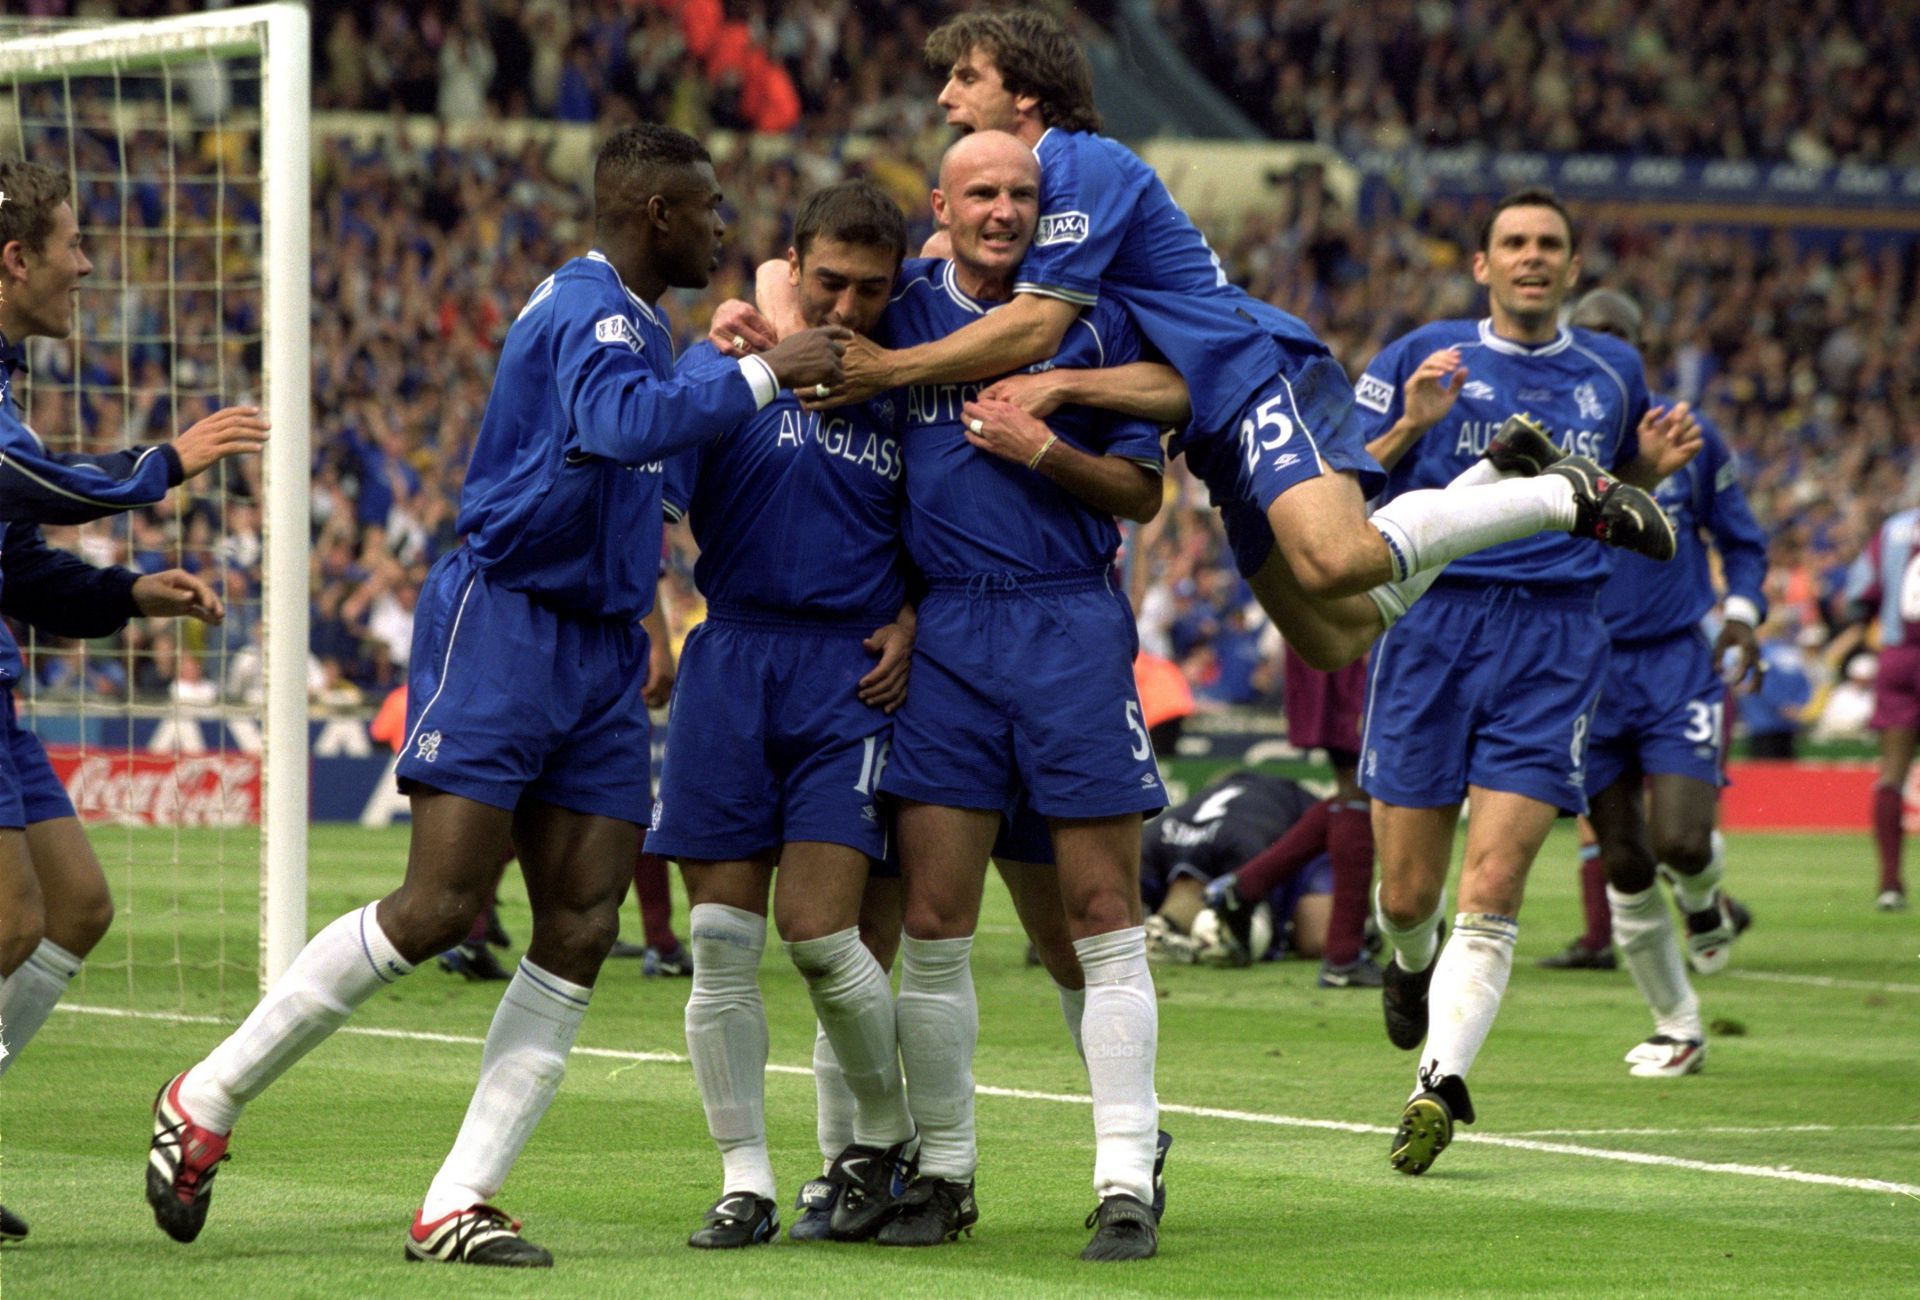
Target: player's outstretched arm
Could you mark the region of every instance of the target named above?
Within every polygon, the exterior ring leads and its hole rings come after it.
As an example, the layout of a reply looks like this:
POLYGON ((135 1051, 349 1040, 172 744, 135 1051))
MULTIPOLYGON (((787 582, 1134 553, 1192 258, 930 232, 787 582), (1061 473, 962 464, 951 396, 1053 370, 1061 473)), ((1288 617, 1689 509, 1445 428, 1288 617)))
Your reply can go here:
POLYGON ((175 569, 139 577, 133 586, 132 597, 140 613, 147 617, 189 617, 206 624, 217 625, 224 621, 224 602, 201 577, 183 570, 175 569))
POLYGON ((16 522, 7 526, 0 547, 0 613, 55 636, 90 639, 113 635, 135 616, 190 616, 211 624, 224 618, 224 604, 204 581, 179 569, 145 576, 120 567, 96 567, 69 553, 47 545, 36 524, 16 522))
POLYGON ((599 325, 588 321, 562 335, 555 367, 556 381, 565 399, 575 442, 570 451, 631 465, 643 465, 678 454, 729 431, 773 399, 780 387, 806 388, 839 380, 841 355, 852 332, 840 327, 805 330, 783 340, 763 355, 731 358, 723 356, 683 365, 669 378, 658 377, 621 330, 609 330, 603 339, 599 325))
POLYGON ((969 442, 981 450, 1025 466, 1049 478, 1085 504, 1105 513, 1144 524, 1157 514, 1164 498, 1161 474, 1123 456, 1091 455, 1059 439, 1044 423, 1008 402, 982 398, 963 407, 964 429, 969 442))
POLYGON ((1006 304, 942 339, 900 350, 884 349, 864 338, 855 340, 846 350, 844 378, 826 404, 835 406, 867 399, 882 391, 910 384, 954 383, 992 378, 1053 357, 1082 307, 1064 300, 1033 293, 1022 293, 1006 304))
POLYGON ((1184 425, 1191 417, 1190 391, 1178 371, 1163 363, 1143 361, 1099 369, 1056 368, 1040 372, 1012 375, 998 381, 982 392, 984 398, 1008 401, 1042 421, 1064 405, 1077 404, 1110 411, 1166 426, 1184 425))
POLYGON ((220 461, 234 456, 257 453, 262 450, 268 437, 270 425, 258 407, 235 407, 221 409, 192 425, 171 444, 185 477, 194 477, 220 461))
POLYGON ((81 523, 158 501, 189 474, 185 453, 178 443, 134 448, 103 455, 48 452, 23 422, 8 411, 0 410, 0 519, 55 524, 81 523))

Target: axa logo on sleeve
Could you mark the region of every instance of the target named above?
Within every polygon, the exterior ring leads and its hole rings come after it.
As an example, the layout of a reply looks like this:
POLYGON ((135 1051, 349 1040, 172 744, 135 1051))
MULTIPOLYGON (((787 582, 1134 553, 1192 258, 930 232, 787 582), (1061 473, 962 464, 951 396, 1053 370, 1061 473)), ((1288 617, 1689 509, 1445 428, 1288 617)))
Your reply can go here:
POLYGON ((643 349, 644 341, 627 317, 618 315, 605 318, 596 323, 595 332, 597 340, 603 343, 624 343, 637 352, 643 349))
POLYGON ((1039 221, 1034 241, 1036 247, 1079 243, 1087 238, 1089 231, 1089 219, 1086 213, 1075 211, 1045 215, 1039 221))
POLYGON ((1355 389, 1355 400, 1358 405, 1384 415, 1392 402, 1394 391, 1391 384, 1375 375, 1368 374, 1361 377, 1355 389))

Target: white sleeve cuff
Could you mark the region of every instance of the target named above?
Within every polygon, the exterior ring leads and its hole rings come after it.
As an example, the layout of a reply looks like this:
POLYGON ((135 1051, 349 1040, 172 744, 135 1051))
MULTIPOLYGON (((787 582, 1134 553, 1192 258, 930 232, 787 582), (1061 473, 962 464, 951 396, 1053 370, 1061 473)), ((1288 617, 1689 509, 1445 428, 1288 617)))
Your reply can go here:
POLYGON ((1723 615, 1726 620, 1744 622, 1750 627, 1756 627, 1760 621, 1759 610, 1753 601, 1745 597, 1730 594, 1723 602, 1723 615))
POLYGON ((756 403, 756 409, 763 409, 775 399, 779 390, 779 384, 770 366, 758 356, 747 356, 738 360, 737 364, 750 386, 756 403))

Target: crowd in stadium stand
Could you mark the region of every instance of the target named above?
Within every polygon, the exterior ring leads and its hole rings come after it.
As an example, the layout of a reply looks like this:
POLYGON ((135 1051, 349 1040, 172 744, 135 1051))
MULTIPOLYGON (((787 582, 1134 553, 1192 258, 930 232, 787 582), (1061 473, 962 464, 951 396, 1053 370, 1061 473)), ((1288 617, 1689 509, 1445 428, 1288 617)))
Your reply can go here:
MULTIPOLYGON (((462 147, 398 115, 374 147, 329 137, 316 142, 314 271, 313 694, 333 704, 373 700, 403 678, 417 586, 434 558, 452 544, 459 486, 501 338, 534 283, 587 242, 585 177, 554 174, 544 145, 462 147)), ((733 233, 711 291, 667 303, 684 338, 698 337, 715 302, 747 293, 753 263, 785 248, 787 218, 807 189, 858 169, 890 188, 925 232, 925 181, 946 139, 916 49, 939 5, 892 6, 886 24, 854 21, 874 7, 827 0, 784 6, 575 6, 579 25, 567 29, 559 5, 468 2, 445 20, 404 4, 316 5, 321 104, 466 116, 507 110, 618 125, 646 114, 699 131, 752 124, 736 64, 701 62, 688 16, 727 17, 792 80, 802 121, 779 149, 738 148, 719 152, 733 233)), ((1913 249, 1890 241, 1661 227, 1611 217, 1582 230, 1588 281, 1630 290, 1649 311, 1648 368, 1659 392, 1699 403, 1742 452, 1756 512, 1774 535, 1775 640, 1824 646, 1836 622, 1835 595, 1846 567, 1887 509, 1920 499, 1920 467, 1907 442, 1920 417, 1920 306, 1913 249)), ((1275 205, 1216 243, 1230 272, 1256 293, 1307 319, 1355 371, 1387 341, 1424 320, 1481 311, 1467 256, 1480 216, 1472 204, 1438 200, 1365 225, 1304 170, 1275 205)), ((236 613, 203 664, 162 632, 136 623, 116 653, 43 647, 35 662, 42 692, 202 700, 257 689, 256 617, 242 598, 257 589, 258 513, 243 495, 226 505, 223 528, 210 500, 135 514, 122 528, 91 527, 82 544, 94 558, 219 570, 236 613)), ((1143 644, 1181 664, 1205 707, 1278 698, 1275 636, 1233 574, 1203 491, 1176 468, 1176 500, 1133 544, 1143 644)), ((174 422, 160 346, 117 347, 106 295, 93 295, 88 355, 95 398, 79 411, 50 374, 30 413, 51 443, 162 436, 174 422)), ((1313 69, 1317 54, 1252 29, 1308 13, 1348 41, 1361 30, 1341 6, 1206 5, 1168 5, 1193 39, 1280 40, 1286 68, 1313 69)), ((1605 30, 1575 26, 1543 59, 1574 74, 1604 56, 1633 66, 1659 44, 1663 10, 1631 3, 1590 7, 1633 35, 1617 50, 1605 30)), ((119 202, 110 183, 81 191, 99 282, 123 279, 112 231, 161 219, 158 205, 119 202)), ((1832 40, 1801 52, 1800 74, 1816 85, 1869 23, 1846 8, 1812 6, 1832 40)), ((1495 10, 1439 3, 1405 6, 1429 40, 1453 49, 1495 10)), ((217 368, 228 397, 257 392, 243 342, 216 356, 186 355, 199 382, 217 368)), ((187 321, 222 310, 235 337, 256 333, 257 296, 239 292, 220 302, 187 295, 187 321)), ((682 534, 663 595, 681 630, 699 611, 682 534)), ((1691 131, 1628 142, 1697 153, 1713 115, 1666 108, 1691 131)), ((176 279, 209 279, 211 248, 190 251, 176 279)), ((1721 30, 1722 5, 1679 5, 1708 31, 1721 30)), ((204 175, 222 160, 208 147, 174 165, 204 175)), ((1839 123, 1847 98, 1838 95, 1802 122, 1839 123)), ((1872 156, 1896 157, 1912 142, 1888 135, 1872 156)), ((1552 1, 1524 10, 1542 23, 1562 12, 1552 1)), ((1744 46, 1722 42, 1731 78, 1744 46)), ((1514 40, 1538 54, 1537 23, 1514 40)))
POLYGON ((1360 6, 1339 0, 1161 0, 1156 8, 1194 64, 1277 139, 1317 140, 1345 151, 1468 144, 1502 151, 1611 152, 1667 156, 1920 165, 1920 59, 1915 56, 1910 5, 1827 0, 1762 11, 1736 0, 1541 0, 1497 6, 1472 0, 1380 0, 1360 6))

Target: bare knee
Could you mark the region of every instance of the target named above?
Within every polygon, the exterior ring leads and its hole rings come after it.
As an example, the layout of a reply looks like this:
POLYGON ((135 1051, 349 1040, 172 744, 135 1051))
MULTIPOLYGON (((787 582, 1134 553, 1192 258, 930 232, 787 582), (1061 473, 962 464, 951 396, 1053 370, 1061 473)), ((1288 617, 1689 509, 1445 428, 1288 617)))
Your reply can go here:
POLYGON ((426 886, 406 884, 382 901, 376 914, 380 927, 405 961, 416 964, 464 941, 492 892, 486 886, 426 886))
POLYGON ((1437 912, 1441 904, 1442 886, 1440 881, 1428 878, 1425 873, 1389 872, 1382 871, 1377 898, 1379 909, 1388 924, 1397 929, 1410 929, 1426 921, 1437 912))
POLYGON ((50 901, 45 923, 46 936, 76 957, 86 957, 109 930, 115 914, 113 901, 103 878, 99 879, 66 896, 50 901))
POLYGON ((1690 876, 1699 873, 1709 865, 1712 855, 1711 826, 1665 828, 1659 833, 1654 846, 1654 854, 1658 861, 1666 864, 1682 875, 1690 876))
POLYGON ((45 914, 37 905, 9 908, 7 913, 0 917, 0 979, 9 976, 24 963, 45 938, 45 914))

